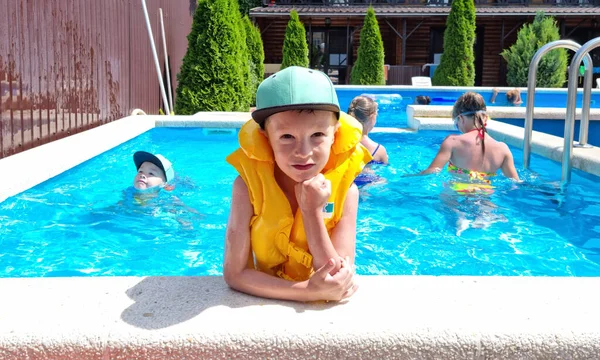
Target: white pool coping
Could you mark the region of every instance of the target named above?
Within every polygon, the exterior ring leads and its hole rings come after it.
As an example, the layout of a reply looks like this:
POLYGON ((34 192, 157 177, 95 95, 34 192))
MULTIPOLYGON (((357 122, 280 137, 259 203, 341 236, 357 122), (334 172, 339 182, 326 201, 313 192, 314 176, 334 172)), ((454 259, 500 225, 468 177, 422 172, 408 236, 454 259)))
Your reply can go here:
POLYGON ((600 309, 597 305, 597 290, 600 286, 600 278, 365 276, 359 278, 361 289, 346 303, 296 303, 261 299, 236 292, 228 288, 221 277, 124 277, 0 279, 3 295, 0 299, 0 359, 205 359, 264 359, 268 358, 295 359, 561 359, 594 359, 600 354, 600 309))
MULTIPOLYGON (((0 359, 52 359, 213 358, 217 359, 312 358, 435 359, 596 358, 600 352, 600 308, 597 304, 597 290, 600 286, 600 278, 542 277, 363 276, 359 278, 361 289, 346 303, 306 304, 267 300, 238 293, 228 288, 221 277, 118 277, 28 278, 0 279, 0 359)), ((247 113, 227 114, 208 113, 191 116, 133 116, 0 160, 0 174, 11 173, 16 180, 0 187, 0 201, 11 195, 6 190, 20 192, 136 136, 155 126, 183 126, 238 127, 250 117, 247 113)))

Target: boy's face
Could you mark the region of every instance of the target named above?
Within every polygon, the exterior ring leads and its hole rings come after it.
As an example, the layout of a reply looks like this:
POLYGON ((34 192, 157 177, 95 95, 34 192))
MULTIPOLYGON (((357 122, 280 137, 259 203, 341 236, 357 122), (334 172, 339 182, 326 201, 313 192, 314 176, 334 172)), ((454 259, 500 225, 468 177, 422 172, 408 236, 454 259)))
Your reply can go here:
POLYGON ((134 187, 139 190, 143 190, 147 189, 164 184, 166 180, 165 175, 162 170, 152 163, 148 162, 144 162, 139 168, 137 173, 134 179, 134 187))
POLYGON ((275 161, 281 170, 290 178, 296 182, 300 182, 310 179, 322 171, 328 161, 335 133, 339 125, 332 112, 316 110, 312 112, 308 111, 300 112, 296 110, 291 110, 271 115, 266 122, 265 131, 273 150, 275 161))

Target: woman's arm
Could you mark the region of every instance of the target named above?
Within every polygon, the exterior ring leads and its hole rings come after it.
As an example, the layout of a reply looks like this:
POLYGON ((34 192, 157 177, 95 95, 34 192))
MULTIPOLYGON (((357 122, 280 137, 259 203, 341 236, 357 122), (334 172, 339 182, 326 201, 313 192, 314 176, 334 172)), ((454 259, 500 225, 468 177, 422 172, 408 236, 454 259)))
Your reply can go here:
POLYGON ((448 136, 442 143, 438 152, 436 156, 432 162, 427 169, 423 170, 420 174, 428 174, 441 171, 441 170, 449 161, 451 157, 452 153, 454 138, 453 136, 448 136))
POLYGON ((517 172, 514 163, 514 159, 512 153, 506 144, 504 144, 505 157, 501 167, 502 173, 507 177, 519 181, 518 173, 517 172))
POLYGON ((300 301, 329 300, 340 300, 351 295, 353 291, 353 273, 351 267, 344 267, 333 276, 328 274, 331 269, 336 266, 337 260, 333 261, 329 260, 307 281, 299 282, 293 282, 269 275, 248 267, 248 260, 251 255, 250 230, 250 222, 253 212, 246 184, 239 176, 234 182, 232 196, 231 210, 227 227, 223 272, 226 283, 231 287, 239 291, 257 296, 269 298, 300 301))

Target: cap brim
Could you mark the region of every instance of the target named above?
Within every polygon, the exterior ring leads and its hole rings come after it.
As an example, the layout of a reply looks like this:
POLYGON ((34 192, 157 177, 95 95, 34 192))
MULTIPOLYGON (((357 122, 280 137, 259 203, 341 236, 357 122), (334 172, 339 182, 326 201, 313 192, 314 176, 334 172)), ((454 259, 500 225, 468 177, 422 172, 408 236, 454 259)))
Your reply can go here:
POLYGON ((267 118, 272 115, 280 112, 292 110, 317 110, 330 111, 336 113, 337 118, 339 119, 340 109, 339 107, 333 104, 322 104, 317 103, 313 104, 297 104, 281 106, 265 108, 256 110, 252 113, 252 117, 257 123, 262 125, 267 118))
POLYGON ((154 155, 150 153, 143 151, 139 151, 135 153, 134 153, 133 157, 136 168, 137 169, 139 169, 141 165, 145 162, 149 162, 157 166, 158 168, 162 170, 163 173, 166 177, 166 173, 163 165, 161 160, 154 155))

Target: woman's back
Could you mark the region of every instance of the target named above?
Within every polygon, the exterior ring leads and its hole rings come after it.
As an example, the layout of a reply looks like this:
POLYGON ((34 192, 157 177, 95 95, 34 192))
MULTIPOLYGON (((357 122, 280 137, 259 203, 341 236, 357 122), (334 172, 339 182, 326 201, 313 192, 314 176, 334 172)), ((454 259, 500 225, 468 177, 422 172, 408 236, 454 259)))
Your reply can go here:
POLYGON ((450 158, 450 163, 459 168, 464 169, 491 174, 495 174, 502 166, 506 158, 506 154, 508 150, 506 144, 497 141, 487 134, 484 135, 485 149, 485 153, 478 133, 474 131, 455 136, 453 144, 452 154, 450 158))

